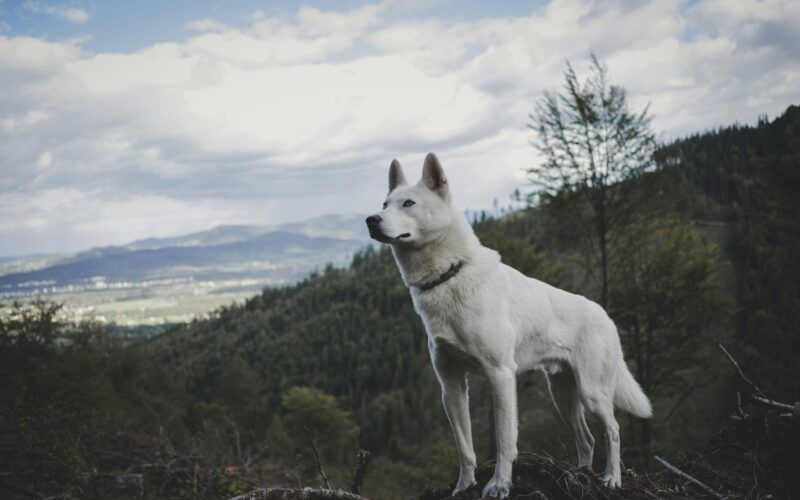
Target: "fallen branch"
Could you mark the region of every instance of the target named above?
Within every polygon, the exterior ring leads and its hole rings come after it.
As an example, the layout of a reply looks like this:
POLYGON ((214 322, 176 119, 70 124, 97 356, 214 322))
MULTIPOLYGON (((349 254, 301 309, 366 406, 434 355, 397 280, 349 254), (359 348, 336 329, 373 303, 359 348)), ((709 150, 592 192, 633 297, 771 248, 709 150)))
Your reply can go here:
POLYGON ((365 450, 360 450, 357 455, 358 464, 353 477, 353 483, 351 487, 351 492, 355 494, 359 494, 365 478, 366 470, 370 457, 370 453, 365 450))
POLYGON ((308 435, 311 444, 316 460, 320 474, 326 487, 326 489, 331 490, 331 486, 330 485, 326 474, 323 468, 319 454, 311 433, 308 427, 304 427, 304 429, 308 435))
POLYGON ((367 500, 363 497, 340 490, 324 489, 316 489, 306 488, 302 489, 280 488, 268 488, 252 491, 232 498, 229 500, 367 500))
POLYGON ((757 404, 768 407, 783 410, 793 411, 795 408, 794 406, 754 395, 751 399, 757 404))
POLYGON ((720 500, 727 500, 727 498, 706 485, 697 479, 682 471, 657 455, 653 455, 655 459, 671 472, 684 479, 694 484, 710 495, 720 500))
POLYGON ((745 376, 738 363, 730 354, 720 342, 717 342, 718 347, 721 349, 726 356, 736 369, 741 378, 753 388, 757 392, 760 397, 766 398, 765 394, 749 379, 745 376))

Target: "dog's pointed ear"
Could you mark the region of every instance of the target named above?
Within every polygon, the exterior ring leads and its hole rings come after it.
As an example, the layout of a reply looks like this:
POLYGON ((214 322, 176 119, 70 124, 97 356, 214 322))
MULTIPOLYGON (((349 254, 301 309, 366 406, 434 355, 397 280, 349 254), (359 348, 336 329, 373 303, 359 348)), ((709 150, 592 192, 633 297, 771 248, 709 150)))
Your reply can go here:
POLYGON ((398 186, 408 184, 404 174, 401 166, 398 160, 394 159, 391 163, 389 171, 389 192, 391 192, 398 186))
POLYGON ((428 153, 424 162, 422 174, 422 181, 424 185, 444 198, 447 198, 449 194, 449 189, 448 182, 443 169, 438 159, 434 153, 428 153))

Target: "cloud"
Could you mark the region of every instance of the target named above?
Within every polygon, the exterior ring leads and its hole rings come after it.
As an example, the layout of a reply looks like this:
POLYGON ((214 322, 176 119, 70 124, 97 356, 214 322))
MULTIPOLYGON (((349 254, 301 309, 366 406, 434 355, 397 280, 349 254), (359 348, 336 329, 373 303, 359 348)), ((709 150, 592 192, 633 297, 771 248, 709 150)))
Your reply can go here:
POLYGON ((800 57, 796 52, 799 17, 797 3, 773 0, 736 2, 699 1, 689 5, 676 0, 625 3, 556 0, 526 15, 463 20, 400 14, 392 1, 336 12, 304 6, 291 15, 273 16, 257 11, 241 26, 230 26, 209 17, 188 22, 186 36, 128 52, 85 52, 79 40, 52 41, 27 37, 0 37, 0 71, 4 76, 0 101, 0 254, 39 248, 47 231, 59 232, 62 241, 81 242, 86 246, 192 230, 224 222, 272 223, 330 212, 368 212, 380 205, 388 162, 398 156, 412 176, 427 151, 436 151, 444 163, 460 206, 484 208, 526 183, 523 169, 536 160, 525 121, 542 91, 559 89, 566 58, 582 72, 592 50, 608 64, 613 82, 626 86, 636 109, 650 103, 656 129, 667 138, 737 121, 751 122, 764 112, 774 116, 799 98, 800 57))
POLYGON ((21 6, 28 11, 60 18, 76 24, 82 24, 88 21, 90 17, 85 10, 60 4, 50 4, 36 0, 26 0, 21 6))
POLYGON ((44 170, 50 167, 52 163, 53 158, 52 154, 48 152, 43 152, 39 157, 37 161, 37 165, 40 170, 44 170))
POLYGON ((194 31, 203 32, 218 32, 230 29, 225 25, 213 19, 209 18, 204 19, 199 19, 188 22, 185 26, 186 28, 194 31))

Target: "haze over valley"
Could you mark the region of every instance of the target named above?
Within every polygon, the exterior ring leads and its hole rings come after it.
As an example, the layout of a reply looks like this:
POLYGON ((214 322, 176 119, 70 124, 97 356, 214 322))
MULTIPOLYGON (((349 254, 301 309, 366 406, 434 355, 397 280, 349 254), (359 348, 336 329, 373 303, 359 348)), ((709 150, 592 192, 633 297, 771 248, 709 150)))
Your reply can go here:
POLYGON ((94 248, 74 254, 51 254, 10 257, 0 260, 0 301, 7 302, 41 297, 65 303, 63 314, 66 320, 77 321, 91 319, 126 326, 184 322, 224 305, 240 301, 259 292, 263 287, 291 284, 328 265, 341 266, 348 264, 354 252, 368 244, 362 215, 324 215, 299 222, 275 225, 225 225, 198 232, 170 237, 138 240, 121 246, 94 248))

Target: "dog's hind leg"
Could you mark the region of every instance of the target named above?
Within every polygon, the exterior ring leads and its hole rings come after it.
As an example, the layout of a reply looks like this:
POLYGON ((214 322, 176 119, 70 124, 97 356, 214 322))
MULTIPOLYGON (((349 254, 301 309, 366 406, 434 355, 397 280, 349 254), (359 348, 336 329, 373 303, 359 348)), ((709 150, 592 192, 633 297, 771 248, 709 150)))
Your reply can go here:
POLYGON ((452 495, 454 495, 475 483, 476 458, 473 447, 468 397, 468 385, 465 371, 438 356, 434 358, 436 371, 441 384, 442 392, 442 400, 445 411, 451 426, 459 456, 460 466, 459 478, 452 495))
POLYGON ((606 444, 606 465, 602 480, 608 487, 613 488, 621 486, 620 451, 620 443, 619 426, 614 415, 613 396, 598 391, 594 393, 592 390, 583 392, 583 401, 590 411, 599 417, 605 428, 606 444))
POLYGON ((587 467, 591 469, 593 459, 594 439, 586 422, 584 408, 574 375, 566 366, 565 370, 554 374, 546 374, 549 389, 555 406, 562 420, 571 430, 575 439, 578 459, 577 461, 578 467, 587 467))

